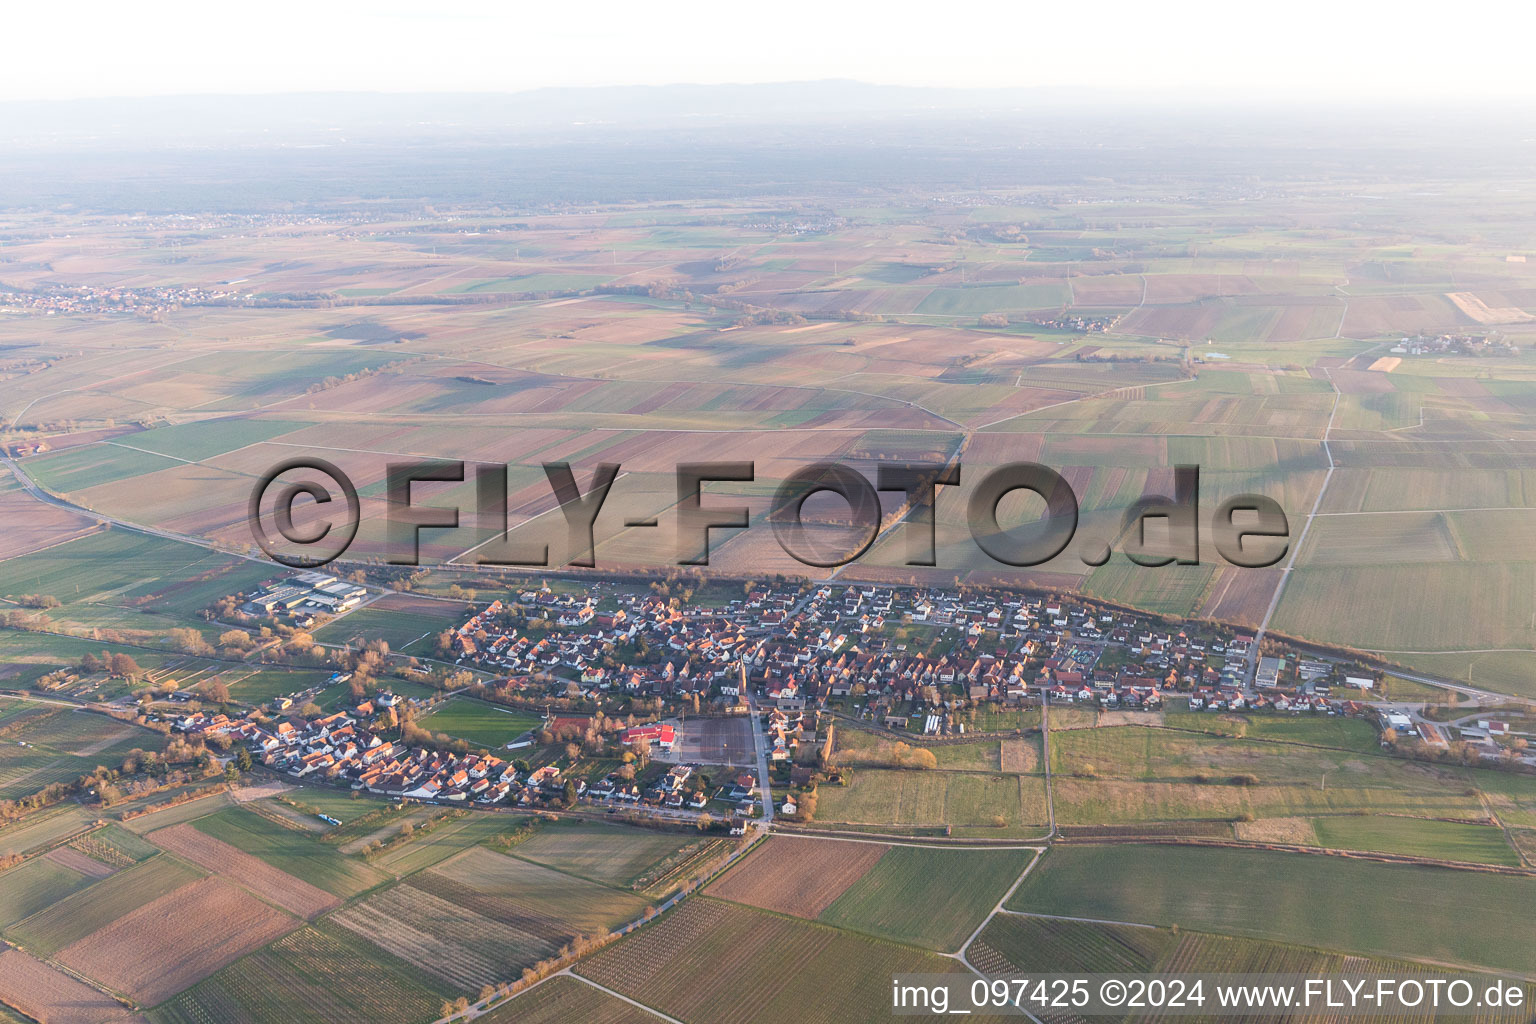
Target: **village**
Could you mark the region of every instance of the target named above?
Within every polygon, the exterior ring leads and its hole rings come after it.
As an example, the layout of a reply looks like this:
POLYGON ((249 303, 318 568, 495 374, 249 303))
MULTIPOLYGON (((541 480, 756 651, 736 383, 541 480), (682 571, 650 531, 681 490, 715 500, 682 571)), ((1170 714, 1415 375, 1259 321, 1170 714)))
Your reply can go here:
MULTIPOLYGON (((586 592, 558 593, 545 582, 494 600, 436 639, 442 659, 492 675, 494 684, 473 684, 476 695, 527 707, 558 698, 564 711, 542 713, 539 725, 495 750, 412 742, 401 722, 441 704, 443 698, 402 697, 383 687, 348 706, 317 715, 280 714, 202 710, 175 718, 173 729, 208 742, 240 743, 274 772, 402 800, 539 809, 584 806, 677 816, 714 817, 735 830, 765 812, 763 797, 783 798, 785 813, 795 812, 793 790, 812 784, 818 738, 834 721, 940 741, 975 732, 989 710, 1049 705, 1154 713, 1173 700, 1192 711, 1323 715, 1370 719, 1381 731, 1445 749, 1451 732, 1394 704, 1370 700, 1381 675, 1361 665, 1267 645, 1252 685, 1243 680, 1254 637, 1206 622, 1177 630, 1149 616, 1046 596, 782 582, 744 585, 738 597, 704 596, 688 601, 596 583, 586 592), (743 727, 737 747, 700 745, 693 731, 712 718, 737 720, 743 727), (623 763, 596 776, 587 767, 616 753, 623 763)), ((353 607, 365 588, 307 572, 268 587, 242 605, 246 610, 309 623, 315 615, 353 607)), ((1497 723, 1480 731, 1484 757, 1501 757, 1497 723)))

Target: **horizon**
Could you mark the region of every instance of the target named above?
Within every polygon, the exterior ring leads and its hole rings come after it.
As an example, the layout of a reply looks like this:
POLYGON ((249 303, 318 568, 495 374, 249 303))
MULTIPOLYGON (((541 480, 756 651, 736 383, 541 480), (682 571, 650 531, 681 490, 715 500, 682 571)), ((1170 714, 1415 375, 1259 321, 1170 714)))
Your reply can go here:
POLYGON ((480 1, 425 15, 401 3, 320 6, 277 0, 256 20, 175 0, 129 9, 93 2, 73 11, 67 24, 51 11, 28 8, 13 15, 16 37, 32 41, 0 70, 0 101, 290 92, 366 91, 455 93, 518 92, 547 87, 599 87, 846 78, 893 86, 941 88, 1087 87, 1351 102, 1363 98, 1530 101, 1536 93, 1523 68, 1520 33, 1488 31, 1506 10, 1487 1, 1462 7, 1456 19, 1396 10, 1391 19, 1311 0, 1279 19, 1247 17, 1205 0, 1153 11, 1116 0, 1089 9, 983 12, 946 20, 908 11, 884 12, 881 17, 793 0, 768 20, 717 10, 692 0, 659 15, 607 0, 583 5, 580 20, 552 10, 504 10, 480 1), (1447 60, 1447 56, 1475 52, 1476 60, 1447 60))

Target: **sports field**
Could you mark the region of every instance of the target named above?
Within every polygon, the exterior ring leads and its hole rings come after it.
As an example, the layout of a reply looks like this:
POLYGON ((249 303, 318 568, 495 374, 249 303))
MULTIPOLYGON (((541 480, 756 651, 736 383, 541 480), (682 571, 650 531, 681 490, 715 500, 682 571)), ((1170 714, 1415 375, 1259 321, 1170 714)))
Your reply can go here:
POLYGON ((418 720, 418 725, 434 733, 441 732, 453 737, 465 739, 473 745, 498 750, 528 730, 539 728, 542 719, 529 712, 502 707, 467 697, 452 697, 418 720))

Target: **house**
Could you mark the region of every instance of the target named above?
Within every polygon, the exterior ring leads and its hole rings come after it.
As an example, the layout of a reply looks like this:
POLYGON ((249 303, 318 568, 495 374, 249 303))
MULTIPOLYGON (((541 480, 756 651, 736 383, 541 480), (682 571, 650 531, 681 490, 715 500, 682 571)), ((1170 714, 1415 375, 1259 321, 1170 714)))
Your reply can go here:
POLYGON ((675 727, 669 723, 657 723, 649 725, 633 727, 622 732, 619 738, 621 743, 628 744, 647 742, 654 744, 662 750, 670 752, 673 748, 676 738, 675 727))

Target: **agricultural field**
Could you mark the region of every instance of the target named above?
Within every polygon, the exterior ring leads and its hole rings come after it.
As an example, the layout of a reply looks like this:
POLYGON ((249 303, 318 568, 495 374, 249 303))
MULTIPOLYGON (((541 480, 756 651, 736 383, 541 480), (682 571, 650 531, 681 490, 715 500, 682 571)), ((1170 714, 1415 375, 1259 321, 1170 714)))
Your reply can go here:
POLYGON ((826 923, 899 941, 911 942, 944 952, 955 952, 992 910, 1037 854, 1028 849, 978 850, 893 846, 874 866, 848 888, 819 916, 826 923))
POLYGON ((967 950, 967 958, 984 972, 1003 974, 1043 972, 1141 973, 1150 972, 1177 943, 1176 936, 1165 929, 1072 921, 1005 913, 993 917, 967 950))
POLYGON ((221 880, 209 877, 188 884, 147 903, 58 951, 55 956, 61 964, 101 982, 111 990, 127 994, 145 1005, 156 1004, 253 949, 266 944, 296 926, 296 920, 221 880))
POLYGON ((1046 818, 1043 778, 1026 775, 1007 775, 961 772, 857 769, 849 786, 823 785, 818 788, 818 805, 814 825, 831 827, 835 823, 873 825, 952 826, 956 833, 999 837, 1036 834, 1046 818))
POLYGON ((541 936, 494 919, 409 884, 400 884, 371 895, 330 916, 329 922, 353 933, 400 959, 417 964, 458 991, 477 991, 481 986, 519 975, 522 969, 551 954, 557 947, 541 936))
POLYGON ((305 917, 333 903, 323 893, 346 899, 385 881, 382 873, 361 861, 345 857, 308 830, 284 827, 244 807, 232 807, 191 822, 187 827, 223 845, 213 847, 216 853, 204 854, 201 840, 178 827, 172 842, 186 845, 191 855, 217 861, 231 847, 245 855, 240 862, 239 879, 243 885, 247 876, 262 878, 262 891, 275 899, 292 898, 305 917), (269 871, 249 861, 264 862, 269 871), (280 893, 292 894, 288 897, 278 897, 280 893))
POLYGON ((248 847, 231 845, 188 824, 179 824, 147 835, 149 840, 176 856, 229 879, 291 912, 307 919, 340 905, 331 894, 247 851, 248 847))
POLYGON ((56 844, 88 830, 93 823, 93 817, 87 809, 77 804, 67 804, 31 814, 0 827, 0 856, 27 854, 56 844))
POLYGON ((635 893, 600 885, 567 873, 475 846, 452 859, 407 879, 409 884, 499 920, 522 927, 557 945, 576 935, 592 935, 615 929, 641 916, 649 901, 635 893))
POLYGON ((145 1018, 131 1011, 110 996, 62 971, 15 949, 0 950, 0 1001, 25 1013, 28 1019, 40 1022, 67 1020, 75 1024, 144 1024, 145 1018))
POLYGON ((0 703, 21 705, 18 712, 0 724, 0 738, 6 742, 0 749, 0 799, 13 799, 39 791, 53 783, 73 780, 101 766, 116 768, 132 749, 157 749, 163 741, 158 735, 140 727, 99 714, 28 702, 5 700, 0 703))
POLYGON ((1279 852, 1125 844, 1113 846, 1063 846, 1052 850, 1007 903, 1010 910, 1167 926, 1296 943, 1327 950, 1439 961, 1492 970, 1536 971, 1531 944, 1509 942, 1509 937, 1529 933, 1526 909, 1536 894, 1536 879, 1279 852), (1412 892, 1411 901, 1381 897, 1392 892, 1412 892), (1478 915, 1464 915, 1467 906, 1480 907, 1478 915), (1432 930, 1421 926, 1425 919, 1437 922, 1432 930))
POLYGON ((1312 819, 1319 846, 1335 849, 1393 853, 1437 859, 1520 867, 1523 863, 1510 844, 1503 829, 1493 826, 1386 816, 1329 816, 1312 819))
POLYGON ((371 862, 373 866, 396 877, 402 877, 435 865, 474 845, 502 837, 516 830, 521 822, 498 815, 460 813, 456 816, 424 833, 418 828, 412 838, 381 853, 371 862))
POLYGON ((0 873, 0 928, 9 927, 37 912, 42 911, 75 892, 89 885, 95 880, 91 875, 60 863, 45 856, 31 859, 0 873))
POLYGON ((961 973, 959 963, 933 954, 817 924, 769 914, 717 900, 694 897, 661 918, 577 965, 576 973, 681 1020, 756 1024, 792 1018, 810 1024, 842 1024, 889 1019, 889 979, 893 973, 961 973), (739 967, 729 973, 712 969, 724 957, 733 958, 739 967), (807 999, 804 993, 821 993, 820 998, 807 999), (784 985, 784 978, 797 979, 794 985, 784 985))
POLYGON ((709 895, 793 916, 816 919, 892 849, 878 843, 844 843, 786 836, 772 836, 749 857, 734 866, 708 888, 709 895))
POLYGON ((417 612, 397 611, 367 605, 340 617, 317 632, 317 638, 323 642, 351 642, 360 644, 378 640, 385 641, 392 650, 419 655, 431 655, 434 637, 443 630, 454 627, 462 621, 464 606, 446 603, 432 610, 438 614, 428 615, 417 612))
POLYGON ((156 857, 130 869, 123 870, 80 891, 51 901, 36 913, 8 927, 5 933, 7 938, 39 956, 48 957, 147 904, 199 879, 203 875, 195 869, 165 857, 156 857))
POLYGON ((942 952, 954 952, 994 908, 1036 855, 1032 849, 966 849, 890 845, 873 842, 774 836, 707 889, 712 896, 880 937, 921 945, 942 952))
POLYGON ((530 729, 536 729, 542 724, 539 717, 528 712, 499 706, 467 697, 456 696, 449 699, 418 720, 417 725, 434 733, 443 733, 452 737, 465 739, 477 747, 499 750, 530 729))
POLYGON ((569 1021, 581 1021, 590 1024, 655 1024, 660 1018, 631 1004, 610 995, 574 977, 557 975, 477 1019, 484 1024, 564 1024, 569 1021))
POLYGON ((562 819, 552 823, 543 823, 533 836, 518 843, 511 851, 513 856, 610 886, 629 887, 663 861, 702 845, 701 841, 685 835, 562 819))
POLYGON ((153 1024, 203 1024, 211 1020, 244 1024, 278 1021, 320 1024, 389 1020, 415 1024, 436 1019, 442 1001, 458 994, 456 990, 411 962, 397 958, 343 929, 323 922, 300 929, 231 964, 152 1010, 150 1017, 153 1024))

